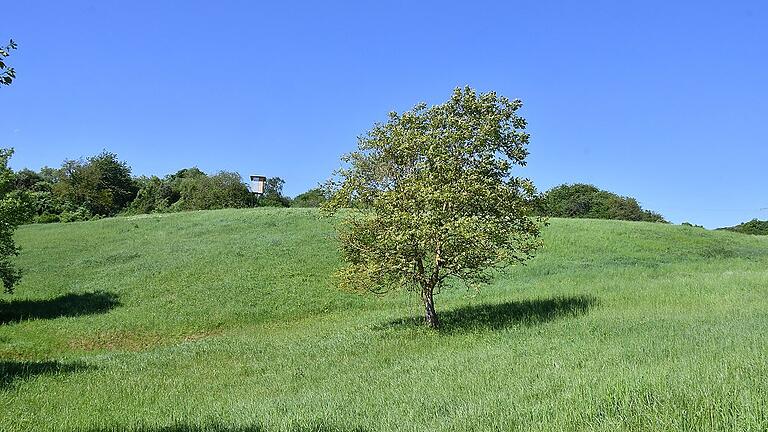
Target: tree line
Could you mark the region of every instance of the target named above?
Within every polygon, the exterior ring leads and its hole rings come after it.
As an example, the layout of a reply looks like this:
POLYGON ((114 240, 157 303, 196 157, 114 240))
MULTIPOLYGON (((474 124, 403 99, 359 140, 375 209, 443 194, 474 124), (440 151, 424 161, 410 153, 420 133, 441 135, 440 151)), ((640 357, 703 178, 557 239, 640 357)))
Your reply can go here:
MULTIPOLYGON (((79 160, 65 160, 59 168, 44 167, 38 171, 23 169, 13 174, 12 187, 27 196, 31 210, 25 222, 45 223, 82 221, 120 215, 175 212, 180 211, 264 206, 279 207, 318 207, 326 200, 327 192, 320 188, 313 188, 293 198, 285 196, 283 192, 285 181, 278 176, 266 179, 264 194, 255 200, 238 172, 224 171, 209 175, 196 167, 182 169, 165 177, 151 176, 133 176, 129 165, 112 152, 104 151, 97 155, 79 160)), ((623 196, 586 184, 563 184, 537 195, 534 201, 533 211, 535 215, 551 217, 609 219, 667 223, 661 214, 642 208, 635 198, 623 196)))
POLYGON ((26 222, 44 223, 81 221, 121 215, 156 213, 227 208, 239 208, 263 206, 282 207, 296 206, 301 207, 318 206, 324 199, 321 189, 312 189, 292 199, 284 195, 283 188, 285 181, 279 177, 267 178, 263 195, 257 198, 251 194, 238 172, 224 171, 209 175, 196 167, 186 168, 164 177, 152 176, 133 176, 129 165, 112 152, 104 151, 98 155, 78 160, 65 160, 59 168, 44 167, 38 171, 24 168, 13 175, 13 187, 25 196, 31 208, 26 222))
POLYGON ((756 219, 751 220, 734 226, 729 227, 717 228, 720 230, 724 230, 736 232, 744 234, 759 235, 768 235, 768 220, 764 221, 756 219))

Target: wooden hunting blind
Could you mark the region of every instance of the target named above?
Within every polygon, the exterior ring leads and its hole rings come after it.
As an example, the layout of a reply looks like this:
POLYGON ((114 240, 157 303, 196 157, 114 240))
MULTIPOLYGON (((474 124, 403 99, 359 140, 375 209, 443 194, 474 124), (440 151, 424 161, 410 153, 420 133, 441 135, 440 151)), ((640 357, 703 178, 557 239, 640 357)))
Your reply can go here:
POLYGON ((262 195, 264 192, 264 188, 266 180, 266 176, 254 175, 250 175, 250 190, 252 194, 262 195))

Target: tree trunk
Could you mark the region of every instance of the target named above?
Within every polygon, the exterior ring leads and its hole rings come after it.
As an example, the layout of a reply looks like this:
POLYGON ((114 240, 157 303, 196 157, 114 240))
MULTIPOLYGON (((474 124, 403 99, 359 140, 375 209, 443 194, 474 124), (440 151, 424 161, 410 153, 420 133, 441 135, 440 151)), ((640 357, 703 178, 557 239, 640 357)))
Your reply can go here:
POLYGON ((435 311, 433 297, 433 287, 426 288, 426 287, 422 289, 422 299, 424 303, 425 307, 425 319, 427 326, 433 329, 437 329, 439 327, 439 323, 437 315, 435 311))

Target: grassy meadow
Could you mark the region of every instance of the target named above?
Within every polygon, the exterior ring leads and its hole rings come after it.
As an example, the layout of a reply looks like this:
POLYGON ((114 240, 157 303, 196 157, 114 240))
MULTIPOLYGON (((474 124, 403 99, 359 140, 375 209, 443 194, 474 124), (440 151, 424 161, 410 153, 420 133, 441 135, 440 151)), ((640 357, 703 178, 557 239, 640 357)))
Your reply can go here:
POLYGON ((527 266, 515 267, 478 293, 458 286, 435 297, 443 328, 437 333, 420 327, 421 307, 414 296, 401 293, 376 298, 335 290, 330 274, 340 264, 329 223, 312 210, 258 208, 125 217, 78 223, 24 226, 15 235, 23 251, 17 262, 26 273, 15 294, 0 296, 0 430, 271 431, 545 431, 568 430, 625 431, 768 431, 768 238, 651 223, 554 219, 544 231, 545 246, 527 266))

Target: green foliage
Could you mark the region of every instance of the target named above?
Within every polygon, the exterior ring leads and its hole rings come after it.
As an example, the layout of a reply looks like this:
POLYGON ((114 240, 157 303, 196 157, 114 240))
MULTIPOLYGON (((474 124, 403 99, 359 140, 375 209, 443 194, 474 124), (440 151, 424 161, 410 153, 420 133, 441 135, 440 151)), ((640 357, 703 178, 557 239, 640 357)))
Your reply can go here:
MULTIPOLYGON (((155 176, 133 178, 128 163, 118 161, 116 154, 105 152, 85 160, 66 160, 59 169, 45 167, 38 172, 26 169, 20 171, 14 181, 15 188, 28 194, 34 210, 30 221, 41 223, 79 221, 120 214, 137 214, 194 210, 249 207, 253 199, 238 173, 223 171, 210 176, 195 167, 181 170, 164 178, 155 176)), ((282 180, 277 178, 272 180, 267 196, 279 206, 288 206, 289 200, 282 196, 282 180)))
POLYGON ((67 202, 67 211, 85 213, 78 209, 82 208, 92 215, 113 216, 127 207, 135 197, 138 189, 136 184, 131 175, 131 170, 127 163, 119 161, 116 154, 105 151, 86 160, 66 160, 58 174, 58 180, 53 186, 53 192, 62 201, 67 202))
POLYGON ((37 216, 45 214, 60 214, 63 210, 55 196, 50 192, 28 192, 29 197, 33 211, 32 216, 33 221, 36 221, 37 216))
POLYGON ((99 215, 93 215, 89 209, 81 206, 73 210, 66 210, 62 212, 59 216, 59 222, 80 222, 90 220, 96 218, 97 220, 99 215))
POLYGON ((214 175, 209 176, 198 168, 194 167, 181 170, 163 179, 154 176, 137 180, 140 186, 136 198, 131 205, 129 213, 148 213, 191 210, 201 210, 225 208, 239 208, 249 206, 251 196, 238 173, 222 171, 214 175))
POLYGON ((693 230, 675 225, 580 219, 552 219, 542 233, 545 245, 527 265, 496 277, 491 288, 474 295, 447 288, 440 296, 442 327, 438 334, 419 327, 420 308, 409 295, 363 296, 334 289, 328 276, 341 264, 331 226, 313 209, 256 208, 115 218, 86 223, 21 226, 14 237, 23 250, 16 262, 26 271, 14 294, 0 301, 0 390, 6 395, 0 420, 2 431, 247 431, 310 431, 445 432, 468 431, 634 431, 765 431, 768 418, 768 323, 767 238, 720 231, 693 230))
POLYGON ((304 208, 313 207, 320 207, 327 199, 325 192, 322 188, 314 188, 296 196, 291 202, 291 207, 300 207, 304 208))
POLYGON ((17 44, 11 39, 6 46, 0 46, 0 85, 10 85, 16 77, 15 69, 11 67, 6 64, 5 59, 10 56, 10 51, 17 49, 17 44))
POLYGON ((60 219, 59 215, 69 208, 74 208, 74 205, 69 205, 57 194, 53 191, 54 185, 58 180, 58 171, 50 168, 45 167, 39 173, 29 169, 22 169, 15 174, 14 187, 17 190, 26 194, 29 200, 32 209, 30 222, 43 223, 58 222, 60 219))
POLYGON ((177 176, 171 180, 172 188, 178 192, 180 199, 171 206, 176 210, 198 210, 248 207, 250 202, 250 194, 238 173, 222 171, 214 175, 209 176, 194 167, 177 176))
POLYGON ((718 229, 731 231, 740 233, 744 234, 759 235, 768 235, 768 221, 763 221, 756 219, 751 220, 740 224, 735 226, 729 227, 720 228, 718 229))
POLYGON ((144 214, 169 211, 170 205, 178 200, 180 196, 179 191, 174 190, 171 181, 161 179, 156 176, 138 178, 136 181, 139 187, 136 197, 132 202, 129 208, 129 213, 136 214, 144 214))
MULTIPOLYGON (((13 149, 0 149, 0 278, 5 292, 12 293, 15 284, 21 279, 21 273, 12 263, 11 258, 19 254, 19 249, 14 242, 13 235, 16 228, 21 224, 30 220, 33 215, 28 196, 25 192, 16 188, 16 176, 8 166, 8 161, 13 154, 13 149)), ((15 69, 6 64, 6 58, 10 56, 10 51, 17 49, 17 44, 11 39, 7 45, 0 48, 0 85, 10 85, 16 77, 15 69)))
POLYGON ((19 281, 21 275, 18 269, 12 263, 11 258, 18 255, 19 250, 14 241, 13 236, 17 227, 31 218, 32 209, 26 193, 15 189, 15 174, 8 166, 8 162, 13 153, 13 149, 0 149, 0 278, 5 292, 12 292, 15 284, 19 281))
POLYGON ((52 187, 52 182, 47 181, 41 174, 26 168, 15 173, 14 187, 20 190, 24 190, 30 192, 50 192, 52 187))
POLYGON ((667 223, 663 216, 651 211, 642 209, 635 198, 620 196, 611 192, 603 190, 588 184, 563 184, 550 189, 538 198, 536 208, 539 214, 550 217, 605 219, 656 222, 667 223))
POLYGON ((264 207, 289 207, 291 204, 290 198, 283 196, 283 188, 285 181, 279 177, 266 178, 263 195, 258 200, 258 205, 264 207))
POLYGON ((387 123, 378 124, 359 140, 358 150, 345 156, 344 161, 350 166, 340 170, 330 185, 331 197, 324 207, 330 214, 342 208, 348 208, 339 227, 340 248, 347 265, 338 273, 340 285, 345 288, 379 293, 398 288, 419 291, 425 305, 427 325, 437 327, 438 323, 431 295, 440 289, 448 279, 458 280, 471 287, 490 282, 491 271, 528 260, 539 245, 540 222, 530 217, 535 190, 530 180, 511 176, 512 167, 525 165, 529 136, 525 131, 526 121, 516 113, 523 104, 517 100, 511 101, 492 92, 479 94, 468 87, 456 89, 447 103, 428 108, 422 103, 404 114, 390 113, 387 123))
POLYGON ((689 222, 684 222, 680 225, 695 228, 705 228, 701 225, 693 224, 689 222))
POLYGON ((45 212, 34 217, 34 223, 53 223, 61 221, 61 214, 51 213, 45 212))

